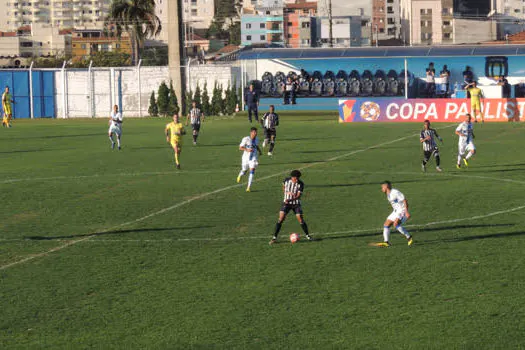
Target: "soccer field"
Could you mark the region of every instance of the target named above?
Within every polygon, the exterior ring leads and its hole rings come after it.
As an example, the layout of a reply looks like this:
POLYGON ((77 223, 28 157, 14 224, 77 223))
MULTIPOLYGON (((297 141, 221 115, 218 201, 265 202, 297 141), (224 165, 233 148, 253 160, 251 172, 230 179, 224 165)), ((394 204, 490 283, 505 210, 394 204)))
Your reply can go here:
POLYGON ((16 120, 12 129, 0 129, 0 199, 0 348, 199 349, 512 349, 525 347, 524 249, 525 245, 525 162, 523 158, 523 124, 475 124, 477 154, 468 168, 456 169, 457 138, 452 124, 435 124, 446 144, 440 145, 443 173, 436 173, 432 162, 426 174, 421 172, 420 124, 338 124, 335 114, 282 114, 273 158, 261 156, 251 193, 245 193, 246 176, 240 186, 235 182, 242 158, 238 146, 251 127, 244 117, 216 119, 204 123, 198 146, 192 146, 190 131, 185 137, 180 170, 174 169, 173 152, 164 138, 165 119, 124 120, 123 151, 111 150, 107 134, 107 120, 16 120), (282 198, 281 181, 295 168, 302 170, 305 186, 303 208, 314 242, 303 240, 293 245, 288 242, 290 232, 303 232, 292 214, 285 222, 277 245, 269 246, 282 198), (387 179, 409 199, 412 218, 407 225, 416 242, 409 248, 401 234, 392 232, 392 248, 369 247, 369 243, 382 241, 382 225, 391 208, 379 186, 387 179))

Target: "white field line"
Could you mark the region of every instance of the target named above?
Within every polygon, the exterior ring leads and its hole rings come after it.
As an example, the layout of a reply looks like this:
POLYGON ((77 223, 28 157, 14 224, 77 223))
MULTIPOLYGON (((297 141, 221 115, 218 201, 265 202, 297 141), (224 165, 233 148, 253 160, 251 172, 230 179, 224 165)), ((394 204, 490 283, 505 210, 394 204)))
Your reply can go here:
MULTIPOLYGON (((197 200, 238 187, 245 185, 243 184, 236 184, 234 185, 228 186, 192 197, 184 201, 149 214, 137 219, 129 221, 113 227, 97 232, 101 234, 108 232, 124 226, 128 226, 148 219, 152 217, 157 216, 185 205, 197 200)), ((0 266, 0 271, 18 265, 31 261, 37 258, 44 257, 50 254, 96 237, 96 235, 92 235, 76 239, 71 240, 64 244, 41 253, 31 255, 16 261, 0 266)), ((397 139, 350 152, 338 156, 332 157, 324 161, 308 164, 297 169, 303 170, 315 166, 328 163, 339 159, 370 150, 401 141, 411 137, 417 136, 419 134, 412 134, 397 139)), ((261 181, 279 176, 288 173, 288 170, 257 179, 259 181, 261 181)), ((453 125, 447 126, 452 128, 453 125)))
MULTIPOLYGON (((107 239, 89 240, 93 243, 120 242, 150 242, 154 243, 179 242, 218 241, 249 240, 261 240, 268 239, 269 236, 243 236, 239 237, 229 236, 231 237, 207 238, 187 238, 165 239, 107 239)), ((493 212, 488 214, 462 218, 431 222, 423 224, 419 224, 405 225, 405 227, 419 228, 447 224, 456 223, 466 221, 478 220, 500 215, 506 214, 525 209, 525 205, 510 209, 493 212)), ((322 232, 313 232, 312 235, 319 236, 329 236, 333 235, 357 233, 376 232, 380 235, 381 233, 379 228, 368 228, 370 229, 348 230, 344 231, 322 232)), ((8 239, 0 241, 24 241, 24 239, 8 239)), ((63 239, 56 239, 55 241, 68 241, 63 239)), ((36 256, 37 257, 43 256, 45 252, 36 256)), ((52 252, 58 250, 56 248, 48 252, 52 252)), ((92 236, 88 238, 95 237, 96 236, 92 236)), ((85 242, 87 239, 83 239, 85 242)))

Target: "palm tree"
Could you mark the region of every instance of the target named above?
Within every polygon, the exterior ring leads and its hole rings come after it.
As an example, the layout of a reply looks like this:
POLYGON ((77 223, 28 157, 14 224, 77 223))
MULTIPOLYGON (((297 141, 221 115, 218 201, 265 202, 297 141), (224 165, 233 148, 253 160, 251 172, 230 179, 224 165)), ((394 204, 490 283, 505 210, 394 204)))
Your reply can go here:
POLYGON ((162 28, 161 22, 159 18, 155 13, 155 0, 113 0, 106 21, 106 25, 114 24, 117 36, 120 38, 123 32, 127 32, 130 36, 132 43, 132 59, 134 64, 136 64, 140 55, 140 49, 143 47, 145 39, 159 35, 162 28))

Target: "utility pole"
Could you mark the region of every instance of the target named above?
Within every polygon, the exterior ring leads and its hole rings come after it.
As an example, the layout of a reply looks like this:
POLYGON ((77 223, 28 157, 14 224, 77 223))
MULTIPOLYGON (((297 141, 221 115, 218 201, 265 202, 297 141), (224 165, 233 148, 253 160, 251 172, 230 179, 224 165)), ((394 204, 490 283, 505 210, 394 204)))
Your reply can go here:
POLYGON ((182 15, 182 0, 172 0, 167 1, 168 13, 168 23, 165 29, 168 33, 168 59, 169 77, 173 82, 175 93, 181 107, 183 107, 185 100, 184 96, 185 89, 184 62, 182 54, 184 46, 184 33, 182 15))
POLYGON ((333 28, 332 9, 332 0, 328 0, 328 10, 329 28, 329 47, 332 48, 333 48, 333 28))

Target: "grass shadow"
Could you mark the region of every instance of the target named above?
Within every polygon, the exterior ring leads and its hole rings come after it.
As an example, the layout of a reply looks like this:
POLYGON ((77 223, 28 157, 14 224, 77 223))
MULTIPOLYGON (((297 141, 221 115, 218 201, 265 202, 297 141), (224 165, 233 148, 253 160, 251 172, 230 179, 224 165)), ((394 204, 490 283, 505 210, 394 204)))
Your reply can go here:
POLYGON ((53 236, 28 236, 23 239, 30 240, 36 240, 40 241, 53 240, 72 239, 79 238, 94 237, 106 235, 114 235, 131 233, 150 232, 158 232, 180 230, 197 229, 206 228, 210 228, 214 226, 196 226, 194 227, 180 227, 158 228, 150 228, 136 229, 120 230, 104 231, 85 234, 75 235, 53 236))

